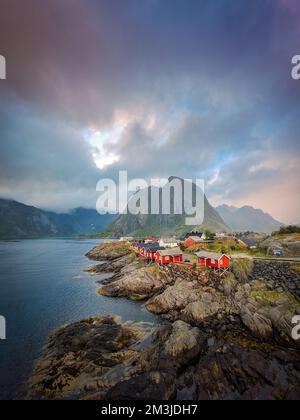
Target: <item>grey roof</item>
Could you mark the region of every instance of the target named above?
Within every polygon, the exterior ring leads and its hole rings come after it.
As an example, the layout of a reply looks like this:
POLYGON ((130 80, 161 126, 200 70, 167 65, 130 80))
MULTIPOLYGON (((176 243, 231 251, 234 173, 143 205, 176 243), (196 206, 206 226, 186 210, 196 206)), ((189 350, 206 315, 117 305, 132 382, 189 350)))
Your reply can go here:
POLYGON ((167 250, 163 250, 159 251, 159 254, 163 256, 175 256, 182 255, 182 251, 179 249, 169 249, 167 250))
POLYGON ((218 260, 224 255, 228 257, 229 257, 228 255, 220 253, 215 253, 204 251, 199 251, 201 252, 197 252, 196 255, 201 258, 207 258, 216 259, 218 260))
POLYGON ((177 239, 175 238, 161 238, 161 242, 162 241, 166 243, 173 243, 177 242, 177 239))
POLYGON ((242 237, 241 240, 243 242, 248 246, 256 246, 257 244, 257 243, 254 239, 245 237, 242 237))
POLYGON ((135 243, 134 246, 138 248, 142 248, 145 247, 145 243, 135 243))
POLYGON ((165 247, 163 247, 156 245, 152 245, 148 246, 145 246, 145 249, 148 251, 149 250, 153 252, 155 252, 159 250, 165 250, 165 247))
POLYGON ((188 239, 190 238, 195 241, 199 241, 199 242, 203 240, 198 236, 194 236, 192 235, 187 238, 188 239))

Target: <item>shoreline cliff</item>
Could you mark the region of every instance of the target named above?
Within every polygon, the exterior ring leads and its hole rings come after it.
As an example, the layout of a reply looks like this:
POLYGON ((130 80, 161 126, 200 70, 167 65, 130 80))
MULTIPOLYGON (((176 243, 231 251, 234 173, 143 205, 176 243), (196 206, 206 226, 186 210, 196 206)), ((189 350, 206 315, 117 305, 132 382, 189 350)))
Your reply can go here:
POLYGON ((53 333, 41 358, 36 365, 29 387, 28 398, 109 399, 196 399, 300 399, 300 342, 292 339, 292 318, 300 313, 300 303, 299 296, 300 282, 299 274, 293 271, 288 264, 259 262, 240 260, 235 262, 231 272, 221 277, 211 271, 175 265, 164 267, 154 264, 145 264, 126 243, 111 243, 96 246, 86 256, 98 263, 86 270, 92 275, 114 272, 110 278, 100 282, 99 294, 113 298, 121 297, 144 302, 145 308, 161 317, 161 325, 123 322, 114 315, 92 318, 62 327, 53 333))

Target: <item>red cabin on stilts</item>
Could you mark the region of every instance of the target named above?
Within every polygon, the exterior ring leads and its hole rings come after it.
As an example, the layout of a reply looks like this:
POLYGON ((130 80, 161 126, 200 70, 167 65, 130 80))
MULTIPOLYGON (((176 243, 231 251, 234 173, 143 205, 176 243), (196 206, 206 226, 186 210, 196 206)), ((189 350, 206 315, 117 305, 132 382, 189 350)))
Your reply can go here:
POLYGON ((198 264, 202 267, 208 267, 218 269, 229 269, 231 264, 231 257, 225 254, 213 253, 203 251, 196 254, 198 258, 198 264))
POLYGON ((181 250, 179 249, 168 249, 166 250, 161 250, 156 252, 155 257, 155 261, 160 264, 167 264, 171 263, 182 262, 183 260, 183 254, 181 250))

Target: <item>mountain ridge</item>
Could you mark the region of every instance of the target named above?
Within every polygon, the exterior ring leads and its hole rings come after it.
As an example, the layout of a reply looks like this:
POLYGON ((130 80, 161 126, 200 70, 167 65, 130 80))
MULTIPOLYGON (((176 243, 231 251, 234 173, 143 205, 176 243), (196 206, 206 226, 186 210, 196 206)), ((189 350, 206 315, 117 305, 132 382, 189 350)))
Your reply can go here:
POLYGON ((37 208, 31 205, 27 205, 14 200, 0 198, 0 239, 19 239, 49 237, 72 236, 82 234, 93 234, 98 232, 103 229, 113 221, 116 216, 108 214, 103 215, 99 215, 95 209, 87 209, 80 207, 72 210, 68 213, 57 213, 37 208))
MULTIPOLYGON (((220 215, 211 205, 201 190, 201 192, 204 196, 204 219, 202 224, 190 226, 185 224, 185 219, 187 216, 184 212, 181 214, 152 214, 121 214, 110 226, 99 234, 103 237, 107 237, 116 238, 124 236, 171 235, 180 235, 195 230, 203 230, 207 229, 216 232, 228 232, 230 230, 220 215)), ((169 178, 168 182, 162 189, 170 188, 171 182, 175 180, 182 182, 182 201, 180 205, 184 202, 184 180, 175 176, 169 178)), ((174 193, 171 189, 170 196, 170 208, 175 207, 174 193)), ((148 197, 151 197, 150 187, 144 190, 148 197)), ((195 190, 197 188, 194 183, 191 187, 195 190)), ((148 207, 151 207, 149 199, 148 207)))
POLYGON ((226 204, 223 204, 216 207, 217 211, 228 225, 233 231, 251 231, 258 232, 271 233, 279 229, 284 224, 273 218, 270 214, 260 209, 247 205, 240 207, 231 206, 226 204))

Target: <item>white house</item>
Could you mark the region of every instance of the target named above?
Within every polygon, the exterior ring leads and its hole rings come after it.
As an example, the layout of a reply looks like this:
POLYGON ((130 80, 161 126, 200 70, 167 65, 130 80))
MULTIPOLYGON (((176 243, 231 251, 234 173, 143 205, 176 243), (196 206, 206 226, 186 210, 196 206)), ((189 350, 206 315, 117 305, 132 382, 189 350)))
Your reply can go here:
POLYGON ((174 248, 178 246, 178 240, 177 242, 176 238, 161 238, 159 242, 159 246, 161 247, 170 248, 174 248))
POLYGON ((130 242, 134 240, 134 238, 132 237, 122 237, 121 236, 120 241, 125 242, 130 242))

